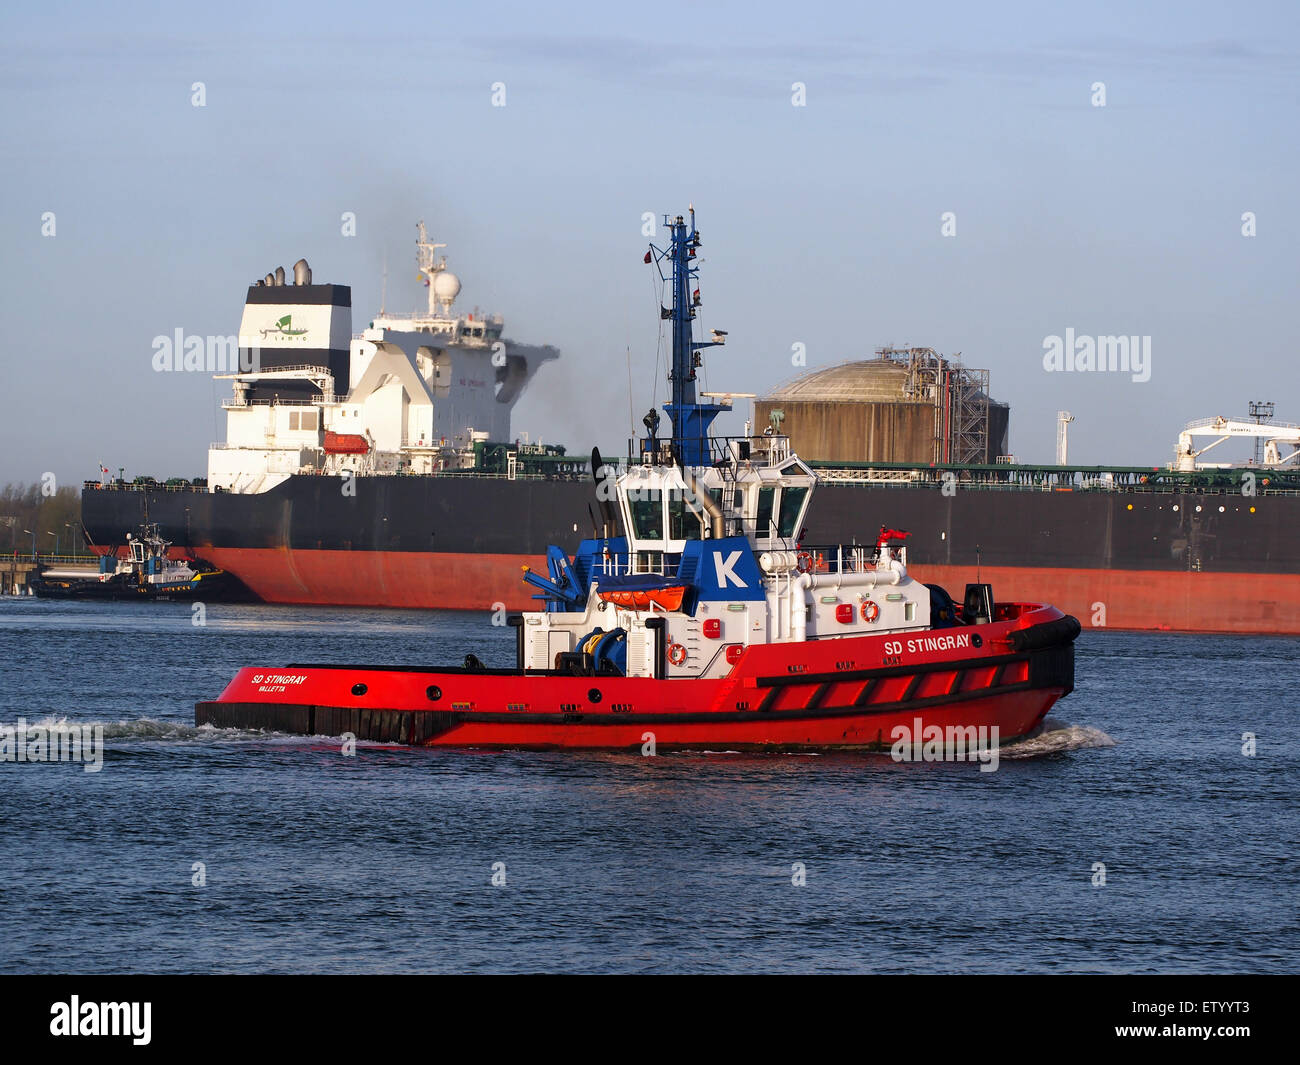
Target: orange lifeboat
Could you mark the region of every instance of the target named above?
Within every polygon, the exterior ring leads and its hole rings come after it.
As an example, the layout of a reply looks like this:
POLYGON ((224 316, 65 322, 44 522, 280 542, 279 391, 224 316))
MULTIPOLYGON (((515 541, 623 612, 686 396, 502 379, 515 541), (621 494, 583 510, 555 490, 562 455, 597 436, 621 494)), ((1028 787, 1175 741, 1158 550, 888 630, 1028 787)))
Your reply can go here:
POLYGON ((357 434, 345 434, 326 431, 324 442, 324 449, 327 454, 352 454, 361 455, 368 454, 370 450, 369 444, 364 436, 357 434))
POLYGON ((621 589, 599 590, 597 594, 601 600, 627 609, 644 610, 655 608, 666 611, 676 611, 680 609, 687 585, 673 585, 650 589, 621 589))

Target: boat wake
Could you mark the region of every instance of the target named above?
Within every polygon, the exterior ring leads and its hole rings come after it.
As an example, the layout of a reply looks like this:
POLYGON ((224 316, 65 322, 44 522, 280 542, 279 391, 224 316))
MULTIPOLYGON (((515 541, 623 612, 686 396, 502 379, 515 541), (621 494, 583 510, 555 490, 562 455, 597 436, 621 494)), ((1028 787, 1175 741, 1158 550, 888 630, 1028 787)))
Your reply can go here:
MULTIPOLYGON (((82 721, 48 715, 41 719, 27 721, 27 729, 43 728, 48 736, 102 726, 104 741, 129 741, 227 744, 254 741, 266 744, 310 746, 324 742, 334 747, 341 742, 338 737, 316 736, 234 728, 220 728, 209 725, 196 726, 182 722, 144 716, 133 720, 101 721, 92 720, 82 721)), ((1002 746, 999 758, 1017 760, 1036 758, 1078 750, 1116 746, 1116 741, 1100 729, 1065 723, 1048 717, 1034 733, 1022 740, 1002 746)), ((729 749, 690 749, 671 752, 684 757, 744 757, 746 752, 729 749)), ((390 748, 392 744, 358 739, 357 748, 390 748)), ((795 752, 772 752, 787 756, 816 757, 825 752, 799 751, 795 752)))
POLYGON ((314 739, 309 737, 259 731, 228 728, 216 728, 210 725, 196 726, 182 722, 146 717, 129 720, 106 721, 98 720, 75 720, 49 715, 41 719, 28 719, 25 726, 28 732, 40 728, 52 736, 87 729, 103 728, 103 740, 127 740, 201 742, 226 742, 242 740, 269 740, 300 743, 314 739))
POLYGON ((1087 726, 1068 724, 1049 717, 1032 733, 1024 739, 1000 748, 1000 759, 1026 759, 1084 749, 1116 746, 1116 741, 1101 730, 1087 726))

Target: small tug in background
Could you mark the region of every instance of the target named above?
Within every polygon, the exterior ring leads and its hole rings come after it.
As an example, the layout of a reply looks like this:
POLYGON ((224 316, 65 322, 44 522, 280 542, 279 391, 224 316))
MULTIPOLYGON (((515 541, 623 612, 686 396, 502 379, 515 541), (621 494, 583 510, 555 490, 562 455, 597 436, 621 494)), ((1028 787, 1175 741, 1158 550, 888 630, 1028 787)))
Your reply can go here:
POLYGON ((427 745, 635 749, 652 739, 656 748, 890 748, 896 731, 970 740, 982 729, 1005 741, 1033 731, 1056 701, 1074 689, 1073 646, 1080 623, 1048 604, 995 602, 989 584, 968 584, 960 606, 943 590, 908 576, 904 532, 883 528, 865 544, 809 546, 802 530, 817 478, 776 431, 738 438, 713 438, 709 425, 727 404, 697 400, 696 383, 702 349, 723 344, 728 334, 716 329, 708 341, 695 341, 699 235, 691 216, 664 219, 670 242, 645 254, 671 288, 673 343, 669 439, 658 438, 658 412, 648 414, 640 459, 617 470, 591 457, 600 514, 595 537, 582 541, 573 555, 552 545, 546 574, 525 570, 543 609, 510 617, 517 634, 514 668, 487 668, 472 654, 460 668, 309 665, 243 668, 216 701, 196 704, 196 723, 427 745))
POLYGON ((29 585, 36 596, 46 598, 171 601, 185 599, 208 602, 239 597, 240 583, 229 575, 196 559, 173 558, 167 555, 171 542, 163 538, 156 523, 146 523, 134 534, 128 534, 123 557, 112 551, 101 555, 96 564, 54 563, 42 566, 29 579, 29 585))

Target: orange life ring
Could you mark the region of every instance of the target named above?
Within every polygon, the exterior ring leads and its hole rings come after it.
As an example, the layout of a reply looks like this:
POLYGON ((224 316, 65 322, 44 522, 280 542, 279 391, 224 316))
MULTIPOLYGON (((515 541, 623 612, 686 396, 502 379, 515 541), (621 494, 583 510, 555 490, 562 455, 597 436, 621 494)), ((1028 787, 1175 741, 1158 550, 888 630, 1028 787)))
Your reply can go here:
POLYGON ((869 599, 863 602, 861 606, 861 615, 864 622, 873 623, 877 621, 880 615, 880 607, 873 601, 869 599))
POLYGON ((685 646, 681 644, 670 642, 667 648, 667 657, 670 663, 674 665, 681 665, 685 661, 687 653, 685 646))
POLYGON ((811 568, 811 557, 809 553, 805 551, 801 551, 798 555, 797 564, 797 568, 800 573, 808 573, 811 568))

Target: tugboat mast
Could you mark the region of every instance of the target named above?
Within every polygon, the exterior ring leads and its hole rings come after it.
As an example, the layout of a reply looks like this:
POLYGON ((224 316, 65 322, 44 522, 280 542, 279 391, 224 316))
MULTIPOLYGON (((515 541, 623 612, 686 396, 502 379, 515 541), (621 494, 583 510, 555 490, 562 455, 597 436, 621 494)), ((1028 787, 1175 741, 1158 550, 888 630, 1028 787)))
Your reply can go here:
POLYGON ((671 453, 674 462, 685 467, 706 466, 710 461, 709 430, 712 421, 725 407, 717 404, 696 402, 696 371, 700 364, 699 349, 723 344, 725 334, 714 332, 715 339, 707 342, 696 342, 693 337, 695 310, 701 303, 698 286, 691 292, 691 281, 698 279, 698 268, 692 262, 701 243, 692 205, 689 209, 689 225, 682 216, 664 216, 664 224, 670 235, 669 247, 661 249, 652 244, 645 262, 671 260, 672 305, 670 315, 672 322, 672 361, 669 377, 672 388, 672 400, 664 407, 673 423, 671 453))

